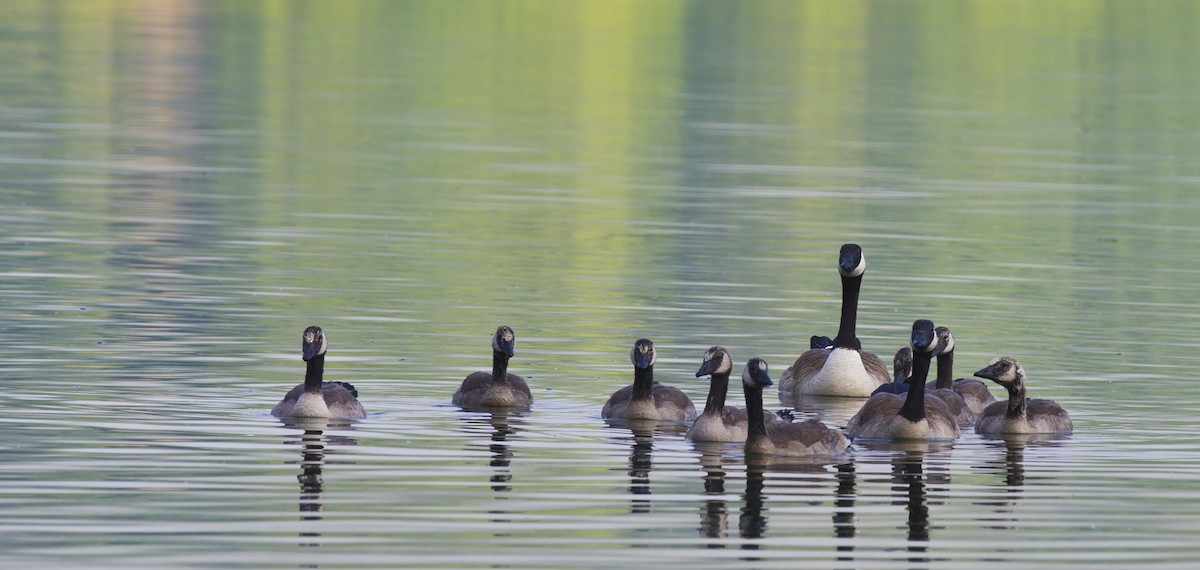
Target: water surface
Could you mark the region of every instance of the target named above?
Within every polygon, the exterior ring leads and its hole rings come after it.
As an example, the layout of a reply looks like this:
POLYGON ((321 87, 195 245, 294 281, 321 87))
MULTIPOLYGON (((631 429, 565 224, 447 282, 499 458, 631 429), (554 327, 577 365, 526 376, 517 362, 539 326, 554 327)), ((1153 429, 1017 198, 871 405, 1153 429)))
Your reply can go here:
MULTIPOLYGON (((492 566, 538 567, 689 566, 894 568, 1189 567, 1200 553, 1200 433, 1195 424, 1200 326, 1192 283, 1200 271, 1200 181, 1196 14, 1193 3, 727 2, 585 3, 165 3, 19 3, 0 7, 0 197, 0 310, 4 321, 0 408, 0 561, 4 567, 295 567, 492 566), (628 348, 642 336, 658 346, 657 376, 703 403, 708 383, 693 376, 706 347, 723 343, 738 362, 762 355, 777 377, 816 334, 835 334, 839 302, 835 252, 850 240, 862 244, 869 259, 857 329, 865 347, 889 359, 919 317, 954 330, 960 377, 1007 353, 1023 361, 1035 396, 1054 398, 1072 412, 1077 433, 1054 441, 991 441, 969 434, 947 446, 860 446, 851 457, 829 462, 747 462, 738 446, 695 446, 678 426, 608 425, 598 415, 606 396, 631 380, 628 348), (357 384, 370 417, 353 423, 284 423, 267 412, 303 375, 298 336, 310 323, 324 326, 331 340, 327 375, 357 384), (449 397, 466 373, 489 367, 488 335, 503 322, 519 335, 512 371, 529 379, 537 402, 530 413, 494 416, 450 407, 449 397)), ((854 403, 770 401, 842 425, 854 403)))

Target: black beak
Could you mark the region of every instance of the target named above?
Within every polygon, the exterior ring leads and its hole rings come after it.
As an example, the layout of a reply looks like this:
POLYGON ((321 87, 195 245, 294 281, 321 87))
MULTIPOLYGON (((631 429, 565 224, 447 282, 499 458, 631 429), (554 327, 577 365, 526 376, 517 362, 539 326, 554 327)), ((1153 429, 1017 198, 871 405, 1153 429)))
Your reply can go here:
POLYGON ((646 351, 636 350, 634 356, 634 363, 636 368, 643 369, 649 369, 652 365, 652 351, 646 351))
POLYGON ((853 255, 844 251, 839 257, 839 268, 842 273, 850 273, 857 265, 853 255))
POLYGON ((497 345, 502 353, 511 359, 515 354, 515 339, 506 339, 502 337, 497 339, 497 345))
POLYGON ((711 374, 715 368, 717 364, 717 359, 714 358, 704 361, 699 369, 696 373, 696 377, 700 377, 711 374))
POLYGON ((993 369, 995 365, 990 365, 975 372, 973 376, 985 379, 992 380, 994 379, 996 375, 993 369))
POLYGON ((315 343, 302 343, 302 359, 307 362, 316 356, 318 352, 319 348, 319 344, 315 343))
POLYGON ((756 367, 751 370, 751 375, 757 384, 765 388, 774 385, 767 371, 756 367))
POLYGON ((914 349, 920 348, 924 351, 922 347, 932 347, 933 351, 936 351, 936 335, 932 321, 922 319, 914 322, 911 338, 911 343, 914 349))

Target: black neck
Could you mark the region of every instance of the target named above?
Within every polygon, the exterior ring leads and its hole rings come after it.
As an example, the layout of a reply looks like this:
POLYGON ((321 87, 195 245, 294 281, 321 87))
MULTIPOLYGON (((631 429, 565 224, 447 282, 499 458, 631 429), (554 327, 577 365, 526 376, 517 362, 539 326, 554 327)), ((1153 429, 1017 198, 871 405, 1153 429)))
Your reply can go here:
POLYGON ((321 354, 310 359, 307 362, 305 381, 305 392, 320 392, 323 382, 323 371, 325 360, 325 355, 321 354))
POLYGON ((649 398, 651 396, 654 382, 653 377, 653 366, 645 368, 639 368, 635 367, 632 398, 637 399, 649 398))
POLYGON ((729 377, 729 373, 711 373, 710 388, 704 411, 706 413, 719 413, 724 407, 726 401, 729 377))
POLYGON ((1026 392, 1022 381, 1019 380, 1005 386, 1009 396, 1006 416, 1012 418, 1018 418, 1026 416, 1027 405, 1026 392))
POLYGON ((507 382, 507 369, 509 361, 508 355, 502 352, 497 351, 493 351, 493 359, 492 378, 493 382, 507 382))
POLYGON ((953 351, 946 353, 940 353, 937 357, 937 367, 936 388, 941 389, 952 389, 954 384, 953 373, 953 351))
POLYGON ((913 364, 913 373, 909 383, 909 390, 905 401, 900 410, 900 415, 913 422, 917 422, 925 418, 925 387, 933 353, 924 351, 914 351, 913 364))
POLYGON ((748 437, 765 436, 766 431, 763 412, 762 389, 750 387, 743 382, 744 396, 746 403, 748 416, 748 437))
POLYGON ((856 319, 861 279, 861 275, 854 277, 842 276, 842 283, 843 295, 839 328, 837 336, 834 340, 834 347, 857 349, 858 345, 856 337, 856 319))

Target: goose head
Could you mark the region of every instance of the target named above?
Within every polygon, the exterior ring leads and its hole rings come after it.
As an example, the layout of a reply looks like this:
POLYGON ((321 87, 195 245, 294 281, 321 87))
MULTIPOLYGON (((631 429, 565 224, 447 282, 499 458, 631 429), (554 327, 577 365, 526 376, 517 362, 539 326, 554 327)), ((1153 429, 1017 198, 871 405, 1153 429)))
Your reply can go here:
POLYGON ((834 345, 834 340, 827 336, 822 336, 814 335, 810 337, 810 349, 832 349, 834 345))
POLYGON ((760 358, 752 358, 747 363, 742 374, 742 380, 745 386, 755 389, 762 389, 771 386, 773 383, 769 376, 767 362, 760 358))
POLYGON ((988 366, 974 373, 974 376, 991 380, 1007 388, 1011 387, 1020 386, 1023 382, 1025 376, 1022 365, 1014 358, 1007 356, 1001 356, 992 360, 988 366))
POLYGON ((712 346, 704 355, 702 365, 696 373, 696 377, 713 374, 719 374, 726 375, 730 374, 732 367, 731 358, 726 348, 722 346, 712 346))
POLYGON ((492 347, 494 352, 503 354, 510 358, 514 356, 515 352, 515 333, 509 326, 503 325, 497 328, 492 340, 492 347))
POLYGON ((894 382, 899 383, 907 382, 912 373, 913 359, 913 352, 910 347, 904 346, 897 351, 893 360, 893 372, 894 382))
POLYGON ((635 342, 630 355, 631 360, 635 368, 640 369, 649 369, 656 363, 656 351, 654 347, 653 342, 647 339, 640 339, 635 342))
POLYGON ((946 354, 952 354, 954 350, 954 339, 949 329, 943 326, 939 326, 935 328, 935 333, 937 337, 937 347, 935 354, 939 355, 946 354))
POLYGON ((911 336, 910 343, 914 352, 931 353, 937 346, 937 338, 934 324, 931 320, 921 319, 914 322, 911 336))
POLYGON ((865 258, 860 245, 849 243, 843 245, 840 250, 838 268, 840 274, 844 277, 860 277, 865 272, 866 266, 865 258))
POLYGON ((322 356, 326 353, 328 345, 327 337, 321 328, 317 326, 310 326, 305 329, 302 336, 302 360, 308 361, 318 356, 322 356))

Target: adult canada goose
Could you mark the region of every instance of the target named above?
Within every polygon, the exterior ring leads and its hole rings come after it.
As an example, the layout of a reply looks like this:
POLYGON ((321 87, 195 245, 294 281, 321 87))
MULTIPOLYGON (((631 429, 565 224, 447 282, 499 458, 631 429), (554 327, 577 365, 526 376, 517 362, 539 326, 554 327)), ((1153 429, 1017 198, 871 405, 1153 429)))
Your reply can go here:
POLYGON ((1026 377, 1022 365, 1011 357, 1003 356, 992 360, 988 366, 976 372, 975 376, 992 380, 1005 388, 1009 396, 1007 402, 997 401, 986 408, 976 424, 976 433, 993 437, 1008 434, 1070 434, 1073 430, 1073 423, 1067 411, 1054 401, 1046 399, 1027 399, 1025 384, 1026 377))
POLYGON ((302 359, 307 362, 305 381, 291 389, 271 411, 273 416, 294 418, 303 417, 352 419, 365 417, 364 407, 357 400, 358 392, 351 384, 344 382, 323 382, 323 371, 328 342, 326 335, 320 327, 310 326, 304 330, 302 337, 302 359))
MULTIPOLYGON (((939 334, 934 352, 939 356, 939 373, 938 380, 926 383, 926 394, 938 397, 945 403, 960 425, 972 425, 979 415, 970 409, 962 395, 952 389, 954 383, 948 377, 944 382, 942 378, 943 373, 941 355, 943 337, 939 334)), ((876 389, 874 393, 886 392, 896 394, 906 394, 910 386, 907 377, 911 375, 912 363, 912 355, 911 348, 905 346, 895 355, 893 370, 894 378, 893 382, 883 385, 876 389)), ((938 327, 934 331, 941 330, 945 327, 938 327)))
POLYGON ((515 353, 515 333, 509 326, 499 326, 492 338, 493 361, 492 372, 478 371, 467 376, 452 397, 452 403, 465 407, 506 408, 528 408, 532 401, 532 395, 526 382, 518 376, 507 372, 509 360, 515 353))
POLYGON ((832 349, 811 349, 800 356, 780 377, 779 391, 810 395, 853 397, 869 397, 878 386, 891 380, 882 361, 875 355, 861 350, 861 344, 855 333, 857 309, 861 284, 866 267, 865 258, 861 249, 857 244, 844 244, 840 250, 838 267, 841 278, 843 295, 839 330, 832 349))
POLYGON ((602 409, 602 417, 608 419, 639 420, 693 420, 697 415, 694 406, 688 397, 679 389, 655 382, 653 378, 653 367, 656 361, 656 351, 652 342, 647 339, 640 339, 635 342, 630 355, 634 368, 634 383, 614 392, 602 409))
POLYGON ((934 395, 925 393, 925 384, 936 344, 934 325, 931 321, 922 319, 914 322, 911 337, 911 344, 913 352, 913 371, 907 394, 880 393, 873 395, 847 424, 846 434, 852 438, 862 438, 904 440, 922 440, 955 439, 961 434, 953 413, 941 399, 934 395))
POLYGON ((908 346, 904 346, 898 350, 893 359, 893 381, 880 386, 874 391, 872 395, 884 392, 896 394, 906 394, 909 386, 908 382, 912 372, 913 362, 913 354, 912 349, 908 346))
POLYGON ((763 389, 771 385, 767 364, 762 358, 752 358, 747 363, 742 374, 743 386, 749 420, 744 450, 747 455, 789 455, 796 456, 819 455, 835 455, 846 451, 850 442, 841 430, 829 428, 818 420, 813 419, 797 423, 780 423, 770 429, 765 425, 762 397, 763 389))
POLYGON ((938 337, 937 360, 937 376, 934 386, 927 385, 927 389, 934 388, 942 389, 949 388, 960 395, 972 414, 977 418, 984 410, 988 406, 996 401, 984 382, 973 378, 953 378, 953 366, 955 343, 953 335, 947 327, 939 326, 934 330, 938 337))
MULTIPOLYGON (((748 410, 725 405, 729 380, 732 368, 732 360, 726 348, 722 346, 712 346, 704 355, 702 365, 696 373, 696 377, 710 375, 710 388, 704 410, 696 419, 687 432, 687 439, 703 442, 736 442, 745 440, 748 428, 748 410)), ((775 413, 764 412, 764 420, 767 425, 788 423, 792 420, 790 412, 775 413), (788 419, 781 418, 781 414, 786 414, 788 419)))

